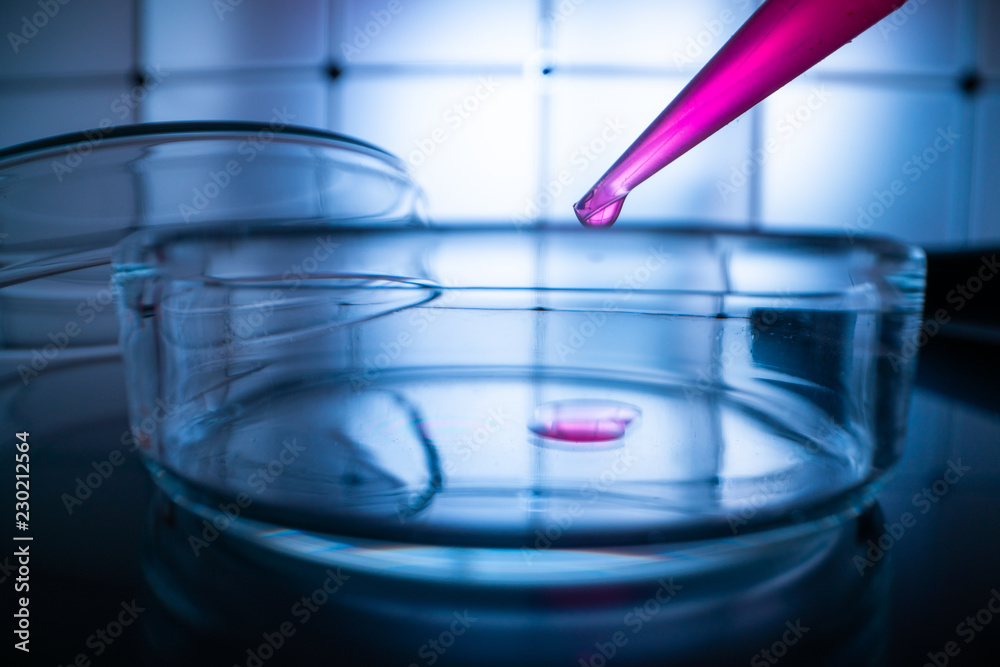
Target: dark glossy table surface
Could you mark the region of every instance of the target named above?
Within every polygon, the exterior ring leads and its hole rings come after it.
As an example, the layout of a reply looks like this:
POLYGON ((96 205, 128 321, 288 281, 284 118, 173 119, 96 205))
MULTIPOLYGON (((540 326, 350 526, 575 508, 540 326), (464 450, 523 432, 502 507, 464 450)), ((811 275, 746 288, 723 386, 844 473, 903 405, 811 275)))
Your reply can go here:
MULTIPOLYGON (((607 647, 622 619, 609 618, 606 635, 580 633, 580 651, 550 664, 744 664, 1000 665, 1000 612, 1000 586, 1000 347, 937 337, 922 350, 904 456, 881 493, 876 507, 842 528, 838 562, 823 564, 792 584, 779 584, 772 572, 768 592, 759 592, 745 576, 698 589, 705 599, 730 598, 725 613, 705 612, 687 633, 713 649, 694 657, 671 656, 637 661, 629 652, 639 641, 614 649, 607 647), (789 623, 755 638, 745 636, 747 622, 780 606, 789 623), (810 631, 789 634, 798 622, 810 631), (783 636, 796 642, 775 647, 783 636)), ((192 557, 182 529, 194 521, 156 492, 147 471, 121 439, 127 428, 119 414, 50 415, 44 395, 34 401, 29 391, 13 412, 28 423, 4 424, 4 452, 10 452, 11 427, 32 432, 31 657, 12 651, 16 665, 255 665, 247 647, 286 618, 301 593, 315 590, 320 580, 306 570, 239 549, 220 546, 207 556, 192 557), (96 471, 102 479, 82 502, 69 501, 80 479, 96 471), (57 428, 58 422, 87 423, 86 430, 57 428)), ((315 618, 260 664, 400 664, 489 664, 498 651, 521 651, 517 664, 539 664, 545 639, 517 626, 520 609, 538 611, 538 601, 491 594, 473 614, 491 613, 493 627, 511 626, 509 640, 495 632, 437 639, 456 644, 452 651, 429 649, 411 629, 448 606, 427 586, 419 591, 372 590, 339 609, 336 602, 316 610, 315 618), (380 612, 398 621, 365 626, 366 594, 383 606, 380 612), (385 655, 411 656, 398 662, 385 655)), ((97 393, 110 404, 121 403, 120 370, 112 360, 104 377, 92 370, 62 379, 69 391, 97 393)), ((0 584, 9 610, 13 608, 16 562, 8 530, 0 584)), ((570 600, 563 594, 545 613, 571 620, 594 606, 593 599, 570 600)), ((469 599, 454 591, 441 594, 462 607, 469 599)), ((8 613, 5 634, 10 645, 12 620, 8 613)))

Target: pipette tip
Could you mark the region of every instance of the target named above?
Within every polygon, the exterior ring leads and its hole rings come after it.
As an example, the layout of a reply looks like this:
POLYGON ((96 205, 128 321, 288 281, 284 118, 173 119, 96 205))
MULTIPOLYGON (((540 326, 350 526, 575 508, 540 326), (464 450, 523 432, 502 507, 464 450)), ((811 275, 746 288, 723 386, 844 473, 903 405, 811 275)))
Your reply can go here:
POLYGON ((599 207, 593 206, 593 193, 589 193, 574 205, 574 211, 578 219, 584 226, 593 227, 610 227, 617 219, 624 203, 624 197, 613 200, 599 207))

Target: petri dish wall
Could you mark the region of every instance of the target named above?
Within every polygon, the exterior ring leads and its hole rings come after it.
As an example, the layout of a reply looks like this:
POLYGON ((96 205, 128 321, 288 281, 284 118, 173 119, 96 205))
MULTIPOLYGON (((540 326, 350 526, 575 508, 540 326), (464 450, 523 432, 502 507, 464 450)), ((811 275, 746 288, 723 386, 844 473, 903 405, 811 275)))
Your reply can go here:
POLYGON ((133 424, 155 477, 176 501, 210 519, 226 516, 244 535, 280 551, 408 576, 453 576, 454 553, 481 553, 463 564, 462 577, 498 581, 513 577, 593 576, 600 557, 604 576, 624 561, 641 568, 651 554, 695 539, 749 537, 763 530, 829 522, 869 505, 879 480, 898 456, 915 363, 907 348, 919 325, 924 277, 922 251, 886 240, 732 233, 708 230, 459 227, 319 226, 306 222, 275 229, 252 224, 138 231, 116 248, 115 269, 133 424))
POLYGON ((79 412, 75 405, 88 403, 73 387, 49 381, 82 364, 107 362, 119 373, 115 386, 104 391, 106 401, 124 418, 127 407, 114 388, 123 385, 118 339, 119 327, 111 280, 111 248, 136 229, 172 225, 188 228, 240 218, 245 223, 277 226, 289 220, 312 220, 326 226, 361 220, 369 224, 422 224, 422 196, 401 161, 375 147, 350 138, 316 130, 266 123, 232 122, 184 122, 102 128, 39 140, 0 150, 0 389, 7 398, 0 405, 0 424, 86 431, 92 411, 79 412), (49 402, 42 419, 26 407, 39 401, 49 402))

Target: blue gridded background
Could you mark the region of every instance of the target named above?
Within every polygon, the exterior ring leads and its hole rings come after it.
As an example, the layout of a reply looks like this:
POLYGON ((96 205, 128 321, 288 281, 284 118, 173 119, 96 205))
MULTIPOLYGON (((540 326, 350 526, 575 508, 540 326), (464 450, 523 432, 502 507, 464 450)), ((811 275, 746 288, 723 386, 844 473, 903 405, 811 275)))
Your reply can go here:
MULTIPOLYGON (((571 221, 571 206, 752 12, 756 0, 352 0, 60 0, 41 0, 60 10, 33 34, 23 23, 41 10, 37 0, 3 0, 0 11, 0 146, 111 123, 204 119, 271 120, 275 109, 287 111, 295 124, 325 128, 372 141, 406 159, 429 195, 431 217, 442 220, 571 221)), ((625 205, 623 225, 645 220, 700 221, 732 227, 791 228, 891 235, 922 244, 980 245, 1000 238, 1000 0, 910 0, 907 6, 638 188, 625 205), (859 223, 859 208, 879 214, 878 197, 896 181, 900 196, 880 214, 859 223), (926 153, 934 162, 918 168, 912 157, 926 153), (954 143, 934 140, 950 133, 954 143)))

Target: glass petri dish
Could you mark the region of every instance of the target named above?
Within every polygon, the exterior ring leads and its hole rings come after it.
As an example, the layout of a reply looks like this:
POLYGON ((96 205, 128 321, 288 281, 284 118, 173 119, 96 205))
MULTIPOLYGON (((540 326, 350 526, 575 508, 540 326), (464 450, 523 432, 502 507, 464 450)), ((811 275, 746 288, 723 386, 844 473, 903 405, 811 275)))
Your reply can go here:
MULTIPOLYGON (((141 124, 90 130, 43 139, 0 150, 0 321, 0 351, 37 351, 43 361, 57 363, 67 347, 84 350, 115 345, 118 329, 110 286, 110 249, 130 232, 146 227, 173 224, 192 226, 236 219, 265 225, 307 219, 333 225, 343 221, 419 223, 423 214, 422 196, 400 160, 378 148, 349 137, 306 128, 255 122, 181 122, 141 124)), ((28 381, 43 363, 36 360, 35 366, 26 365, 28 381)))
POLYGON ((881 477, 898 457, 915 365, 904 344, 918 332, 925 262, 919 249, 879 239, 737 233, 700 229, 517 229, 490 226, 405 228, 368 225, 320 227, 306 222, 277 229, 248 225, 140 231, 116 249, 114 284, 118 295, 133 425, 154 475, 174 500, 227 528, 287 554, 420 577, 447 576, 460 553, 486 583, 576 571, 581 577, 648 566, 653 555, 712 538, 753 542, 767 528, 772 535, 832 523, 870 504, 881 477))

